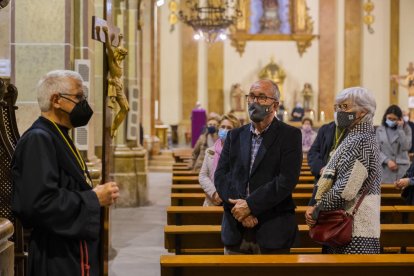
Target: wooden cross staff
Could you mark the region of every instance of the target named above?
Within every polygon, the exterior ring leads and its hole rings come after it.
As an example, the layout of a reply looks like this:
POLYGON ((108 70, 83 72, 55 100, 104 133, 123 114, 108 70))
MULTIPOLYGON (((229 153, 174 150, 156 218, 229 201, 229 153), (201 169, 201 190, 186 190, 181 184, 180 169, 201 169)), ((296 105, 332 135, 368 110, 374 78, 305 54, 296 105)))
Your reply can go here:
POLYGON ((103 31, 103 27, 107 27, 109 31, 112 44, 115 47, 117 47, 119 43, 118 37, 120 33, 120 28, 114 26, 107 22, 107 20, 102 19, 95 16, 92 16, 92 39, 105 43, 106 42, 105 37, 105 35, 103 31), (95 31, 98 29, 95 27, 99 27, 99 32, 95 31))
MULTIPOLYGON (((108 101, 108 97, 106 97, 106 92, 108 88, 108 84, 106 76, 108 75, 108 59, 105 51, 103 51, 103 85, 105 93, 105 103, 103 106, 103 114, 102 157, 102 177, 101 184, 110 181, 110 175, 111 145, 112 139, 111 134, 111 124, 112 120, 111 115, 111 111, 106 103, 108 101)), ((121 30, 111 24, 112 5, 110 4, 111 0, 106 0, 104 3, 104 16, 107 20, 93 16, 92 21, 92 39, 105 43, 106 42, 104 28, 108 28, 108 32, 111 36, 111 41, 113 46, 116 48, 119 43, 118 37, 121 30)), ((101 210, 101 249, 100 247, 101 255, 101 262, 100 275, 108 276, 108 261, 109 259, 108 254, 110 249, 109 242, 109 208, 104 206, 101 210)))

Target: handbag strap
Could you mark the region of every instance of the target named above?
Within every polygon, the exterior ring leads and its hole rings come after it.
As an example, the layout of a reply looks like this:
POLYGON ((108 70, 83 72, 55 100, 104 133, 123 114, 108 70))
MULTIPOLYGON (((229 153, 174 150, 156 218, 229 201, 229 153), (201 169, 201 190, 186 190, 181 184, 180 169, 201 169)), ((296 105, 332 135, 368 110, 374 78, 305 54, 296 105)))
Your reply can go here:
POLYGON ((354 208, 352 212, 352 216, 354 216, 357 211, 359 207, 362 202, 362 201, 368 192, 368 189, 367 188, 365 189, 364 190, 360 198, 359 198, 357 203, 354 208))

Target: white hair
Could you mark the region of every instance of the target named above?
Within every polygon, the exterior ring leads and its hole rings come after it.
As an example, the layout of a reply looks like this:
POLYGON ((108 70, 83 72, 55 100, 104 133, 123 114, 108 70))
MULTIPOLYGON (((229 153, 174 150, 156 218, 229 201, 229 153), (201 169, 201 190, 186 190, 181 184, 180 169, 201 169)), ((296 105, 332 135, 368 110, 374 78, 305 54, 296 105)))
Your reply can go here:
POLYGON ((83 79, 80 74, 74 71, 68 70, 55 70, 49 72, 40 79, 36 87, 37 97, 38 103, 41 110, 43 112, 49 111, 51 107, 51 99, 52 95, 60 93, 69 93, 71 88, 74 86, 71 80, 75 81, 77 85, 82 86, 83 79))
POLYGON ((365 88, 361 87, 351 87, 343 90, 336 96, 336 104, 340 104, 347 100, 351 101, 355 110, 365 112, 367 113, 362 120, 362 122, 372 122, 375 113, 376 107, 376 103, 375 99, 370 91, 365 88))

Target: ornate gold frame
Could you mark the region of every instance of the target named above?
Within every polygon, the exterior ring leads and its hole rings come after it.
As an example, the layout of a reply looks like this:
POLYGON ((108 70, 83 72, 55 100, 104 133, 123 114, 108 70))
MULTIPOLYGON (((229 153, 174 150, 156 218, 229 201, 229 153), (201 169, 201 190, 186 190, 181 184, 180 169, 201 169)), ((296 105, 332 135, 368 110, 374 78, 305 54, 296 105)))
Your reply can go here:
POLYGON ((308 8, 305 0, 290 0, 291 4, 290 8, 292 32, 291 34, 249 34, 250 24, 249 17, 250 19, 250 0, 239 0, 242 16, 238 21, 236 25, 230 28, 231 45, 236 48, 236 51, 241 55, 243 54, 247 41, 255 40, 264 41, 296 41, 298 51, 301 56, 311 44, 312 40, 318 35, 313 35, 313 21, 308 12, 308 8))

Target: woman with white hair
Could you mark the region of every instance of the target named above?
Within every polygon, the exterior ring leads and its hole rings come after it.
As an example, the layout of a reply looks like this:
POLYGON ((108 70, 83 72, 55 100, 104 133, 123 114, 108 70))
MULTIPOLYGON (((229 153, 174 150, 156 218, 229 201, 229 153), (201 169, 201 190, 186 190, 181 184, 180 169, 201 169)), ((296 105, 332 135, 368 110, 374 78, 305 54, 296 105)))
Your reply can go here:
POLYGON ((376 107, 375 99, 365 88, 357 87, 344 89, 336 98, 335 111, 335 121, 338 127, 346 129, 346 136, 337 148, 333 149, 331 157, 322 174, 317 184, 318 188, 315 198, 317 202, 314 206, 309 207, 305 215, 307 224, 312 228, 317 222, 319 211, 330 211, 342 209, 351 214, 357 202, 365 192, 365 196, 354 217, 351 242, 347 245, 336 247, 327 247, 325 252, 333 254, 373 254, 380 253, 380 187, 382 170, 379 159, 379 150, 372 121, 376 107))

